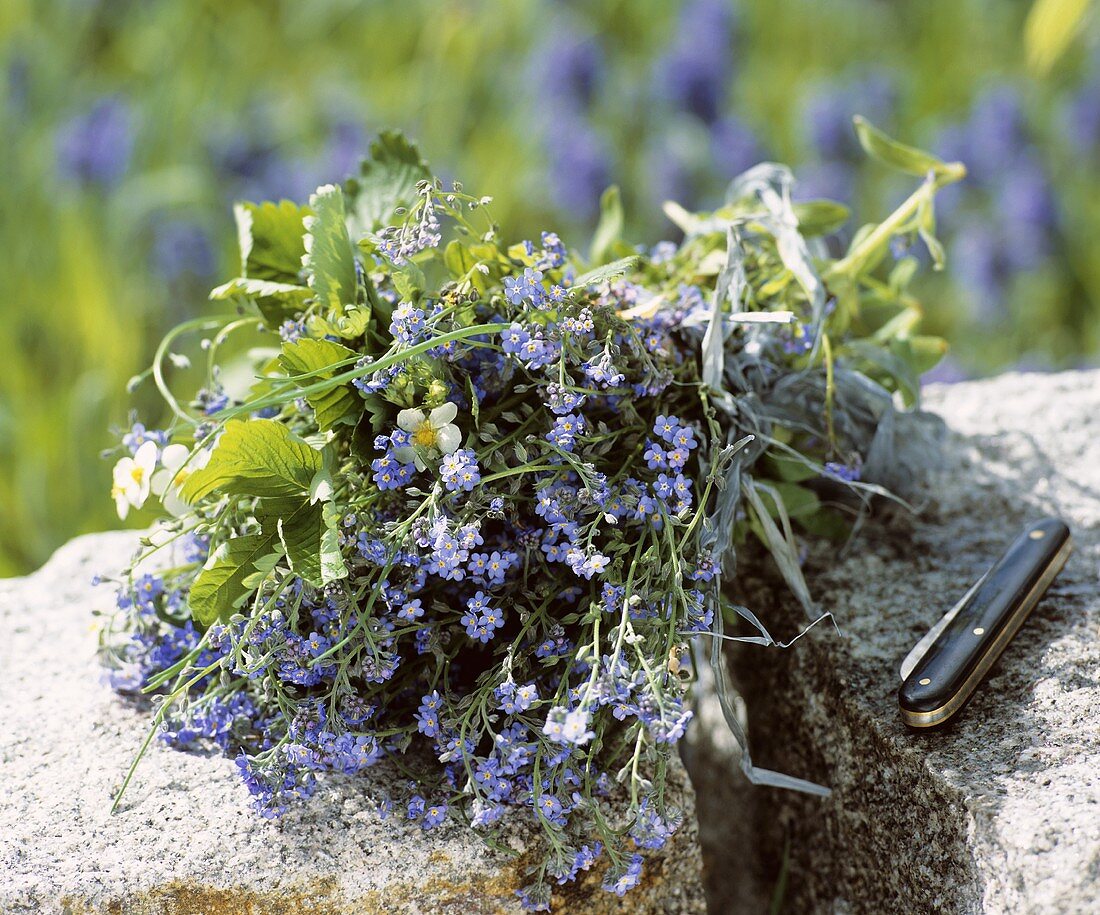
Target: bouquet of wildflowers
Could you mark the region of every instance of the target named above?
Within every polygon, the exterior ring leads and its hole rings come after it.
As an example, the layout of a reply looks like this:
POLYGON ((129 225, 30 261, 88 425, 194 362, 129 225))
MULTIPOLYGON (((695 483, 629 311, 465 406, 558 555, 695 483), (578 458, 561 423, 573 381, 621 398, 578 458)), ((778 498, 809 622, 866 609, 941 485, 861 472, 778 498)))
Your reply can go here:
POLYGON ((454 815, 487 832, 509 807, 524 808, 545 837, 544 854, 519 892, 527 908, 548 909, 552 889, 604 858, 604 887, 621 895, 639 882, 645 850, 661 847, 680 822, 665 793, 666 768, 687 725, 695 651, 734 637, 774 645, 763 624, 731 598, 735 550, 747 537, 759 538, 808 610, 816 613, 799 570, 796 532, 842 537, 851 519, 821 496, 830 485, 866 495, 911 473, 905 407, 916 401, 919 374, 939 358, 943 342, 913 332, 921 311, 906 289, 917 262, 908 247, 920 235, 936 260, 932 195, 963 172, 856 123, 867 150, 921 179, 912 195, 886 221, 857 230, 842 257, 830 257, 826 241, 847 219, 839 203, 791 204, 789 170, 765 163, 736 179, 722 208, 704 215, 666 207, 684 240, 642 251, 623 243, 617 192, 606 193, 594 243, 584 259, 553 233, 509 245, 492 219, 491 201, 434 179, 415 148, 398 134, 382 134, 355 179, 318 189, 305 207, 287 201, 237 206, 242 275, 212 292, 225 314, 183 324, 163 342, 149 375, 172 411, 165 431, 132 427, 114 471, 113 494, 122 517, 155 494, 164 510, 141 558, 166 550, 175 563, 152 573, 144 561, 121 577, 117 616, 103 636, 103 652, 119 690, 158 694, 153 732, 175 747, 209 741, 234 756, 259 814, 272 818, 318 789, 327 773, 357 774, 383 758, 406 753, 418 772, 416 792, 390 801, 428 830, 454 815), (190 361, 176 350, 188 333, 202 338, 205 382, 193 397, 181 401, 169 383, 190 361), (757 627, 748 636, 724 636, 723 623, 740 618, 757 627))

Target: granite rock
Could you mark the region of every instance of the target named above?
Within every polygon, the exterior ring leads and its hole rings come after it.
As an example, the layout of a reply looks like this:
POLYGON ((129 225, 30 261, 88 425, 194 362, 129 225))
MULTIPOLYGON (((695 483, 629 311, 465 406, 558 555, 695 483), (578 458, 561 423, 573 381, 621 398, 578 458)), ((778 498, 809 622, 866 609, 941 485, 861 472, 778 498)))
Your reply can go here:
MULTIPOLYGON (((751 785, 741 772, 741 750, 724 718, 713 687, 713 677, 708 665, 702 665, 698 671, 694 705, 695 716, 681 745, 681 755, 696 789, 699 836, 703 866, 703 879, 708 911, 714 915, 757 915, 768 910, 768 898, 776 877, 769 869, 770 860, 759 850, 755 813, 768 796, 766 790, 751 785)), ((735 698, 742 726, 747 727, 745 704, 735 698)))
MULTIPOLYGON (((1100 371, 1045 375, 1021 374, 927 390, 926 407, 942 415, 950 427, 942 465, 928 480, 925 503, 916 515, 896 510, 871 520, 846 550, 815 544, 806 563, 809 581, 821 608, 834 612, 840 631, 819 627, 786 652, 739 646, 727 654, 746 700, 754 762, 832 786, 828 800, 762 788, 740 796, 750 810, 732 822, 730 807, 708 802, 733 780, 737 754, 719 724, 695 734, 689 759, 699 798, 711 899, 736 899, 740 888, 776 886, 785 843, 789 849, 783 911, 804 913, 1100 913, 1100 409, 1100 371), (896 703, 899 662, 919 638, 997 558, 1025 522, 1047 514, 1062 516, 1073 530, 1076 552, 966 709, 945 731, 913 732, 901 724, 896 703)), ((804 621, 773 578, 747 584, 746 601, 788 637, 804 621)))
MULTIPOLYGON (((330 778, 325 789, 275 823, 253 814, 231 760, 154 746, 141 765, 117 815, 108 813, 112 798, 148 727, 149 713, 122 702, 104 683, 95 655, 97 621, 92 612, 112 604, 110 589, 91 587, 92 575, 119 570, 137 546, 133 533, 114 533, 83 537, 62 548, 40 572, 0 584, 0 913, 132 913, 136 915, 251 915, 373 913, 508 913, 520 911, 514 895, 525 861, 535 850, 525 818, 507 820, 503 837, 515 856, 493 851, 470 830, 452 822, 428 833, 395 817, 383 822, 370 798, 399 776, 382 766, 359 778, 330 778)), ((600 889, 596 871, 556 899, 556 912, 700 913, 704 910, 693 793, 681 767, 672 772, 672 796, 687 812, 685 825, 663 851, 647 859, 642 885, 622 900, 600 889)))

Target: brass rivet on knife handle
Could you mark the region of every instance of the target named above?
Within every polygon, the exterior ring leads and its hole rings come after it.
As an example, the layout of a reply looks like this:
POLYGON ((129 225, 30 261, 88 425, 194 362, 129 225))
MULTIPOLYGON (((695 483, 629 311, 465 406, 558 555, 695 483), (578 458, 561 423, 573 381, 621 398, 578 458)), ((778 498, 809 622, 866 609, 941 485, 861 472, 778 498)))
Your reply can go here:
POLYGON ((1063 567, 1072 549, 1069 528, 1057 518, 1046 518, 1027 527, 1002 556, 913 668, 899 690, 898 697, 902 718, 911 727, 925 728, 945 723, 964 706, 1063 567))

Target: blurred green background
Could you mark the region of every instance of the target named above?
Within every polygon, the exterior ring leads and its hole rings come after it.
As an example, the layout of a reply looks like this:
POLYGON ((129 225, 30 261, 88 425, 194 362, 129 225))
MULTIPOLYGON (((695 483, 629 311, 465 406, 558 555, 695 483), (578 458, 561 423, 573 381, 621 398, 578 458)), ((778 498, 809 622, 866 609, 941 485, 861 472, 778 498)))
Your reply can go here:
POLYGON ((1029 4, 1007 0, 690 0, 363 2, 344 0, 5 0, 0 6, 0 121, 3 291, 0 304, 0 576, 29 570, 72 534, 117 525, 108 495, 110 467, 98 457, 129 424, 131 407, 155 422, 159 409, 144 387, 130 398, 125 382, 147 365, 159 336, 178 320, 203 313, 206 289, 235 270, 232 200, 305 195, 353 168, 372 132, 393 125, 411 132, 440 173, 496 198, 496 213, 517 238, 554 228, 578 246, 589 239, 600 190, 614 181, 623 187, 635 238, 650 244, 673 232, 659 211, 665 198, 703 207, 717 202, 730 177, 763 157, 789 162, 803 181, 801 194, 850 200, 866 220, 899 200, 905 186, 863 161, 848 125, 857 111, 904 140, 968 162, 972 177, 942 201, 939 218, 951 258, 948 273, 924 280, 930 330, 947 335, 954 348, 939 377, 951 380, 1015 367, 1047 369, 1085 365, 1100 351, 1100 257, 1093 256, 1100 227, 1100 59, 1090 51, 1087 29, 1041 78, 1024 63, 1023 32, 1029 4))

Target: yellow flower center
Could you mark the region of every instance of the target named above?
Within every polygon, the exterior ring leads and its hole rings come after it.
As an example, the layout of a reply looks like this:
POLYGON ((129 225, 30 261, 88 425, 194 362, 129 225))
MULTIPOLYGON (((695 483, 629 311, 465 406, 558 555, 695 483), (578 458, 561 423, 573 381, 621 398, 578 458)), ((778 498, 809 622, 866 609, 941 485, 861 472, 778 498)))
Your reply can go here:
POLYGON ((131 469, 130 474, 135 483, 141 484, 145 473, 145 469, 142 466, 138 465, 131 469))
POLYGON ((173 477, 171 485, 176 488, 180 488, 184 483, 192 472, 193 472, 191 468, 182 468, 173 477))
POLYGON ((430 422, 424 422, 418 426, 416 430, 412 435, 412 440, 414 444, 424 447, 432 447, 436 445, 437 441, 437 434, 435 429, 431 426, 430 422))

